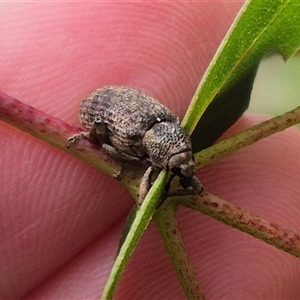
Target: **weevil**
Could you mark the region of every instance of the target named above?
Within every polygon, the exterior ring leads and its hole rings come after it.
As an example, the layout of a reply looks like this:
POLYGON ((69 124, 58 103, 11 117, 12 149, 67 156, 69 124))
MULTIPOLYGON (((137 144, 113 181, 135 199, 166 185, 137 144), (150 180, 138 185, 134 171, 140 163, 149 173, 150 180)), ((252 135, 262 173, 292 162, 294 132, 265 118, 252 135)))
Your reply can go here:
MULTIPOLYGON (((102 144, 102 148, 106 152, 115 160, 119 162, 134 161, 148 161, 152 164, 145 173, 142 179, 139 190, 139 202, 141 204, 151 186, 151 179, 153 172, 163 169, 169 170, 173 173, 167 185, 169 190, 170 183, 174 176, 178 176, 183 189, 175 192, 166 193, 167 196, 184 195, 192 195, 201 193, 203 189, 202 185, 195 175, 195 166, 192 151, 190 137, 180 125, 179 118, 166 107, 156 100, 143 92, 130 87, 122 86, 105 86, 93 92, 82 101, 80 111, 80 118, 81 122, 88 131, 80 133, 69 138, 69 142, 73 143, 80 138, 84 137, 102 144)), ((120 176, 120 171, 116 177, 120 176)))

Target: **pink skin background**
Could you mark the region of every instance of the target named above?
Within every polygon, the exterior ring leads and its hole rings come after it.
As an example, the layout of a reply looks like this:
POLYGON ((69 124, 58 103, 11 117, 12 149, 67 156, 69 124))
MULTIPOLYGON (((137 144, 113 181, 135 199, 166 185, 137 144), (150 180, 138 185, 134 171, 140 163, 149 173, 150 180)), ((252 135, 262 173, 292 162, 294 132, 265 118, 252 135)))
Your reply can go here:
MULTIPOLYGON (((1 91, 76 126, 80 126, 78 117, 79 103, 88 93, 105 84, 122 84, 140 88, 161 101, 182 117, 202 75, 243 2, 204 2, 180 3, 126 3, 122 2, 80 3, 0 3, 0 39, 1 91)), ((1 147, 0 166, 0 215, 0 299, 17 299, 26 295, 25 299, 96 299, 102 292, 115 256, 119 237, 126 217, 133 203, 126 190, 113 179, 65 153, 0 121, 0 143, 1 147)), ((186 246, 208 299, 298 299, 300 292, 300 262, 295 258, 264 243, 204 215, 187 209, 179 209, 178 218, 186 246)), ((229 156, 201 170, 198 175, 208 191, 282 226, 300 233, 300 133, 295 129, 290 129, 229 156)), ((138 246, 118 286, 115 299, 183 299, 184 295, 172 268, 155 224, 151 224, 138 246)), ((266 117, 246 114, 229 132, 234 133, 262 121, 266 117)))

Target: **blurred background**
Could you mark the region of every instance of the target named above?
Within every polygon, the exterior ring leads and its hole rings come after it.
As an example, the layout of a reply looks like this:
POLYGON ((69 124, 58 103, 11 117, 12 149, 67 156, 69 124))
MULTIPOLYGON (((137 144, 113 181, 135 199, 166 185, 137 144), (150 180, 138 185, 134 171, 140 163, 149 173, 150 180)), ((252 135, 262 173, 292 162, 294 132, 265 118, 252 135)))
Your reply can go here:
MULTIPOLYGON (((250 105, 248 110, 249 112, 267 114, 273 116, 279 115, 300 105, 300 57, 295 57, 285 62, 282 57, 278 55, 274 55, 263 60, 258 70, 257 76, 255 80, 253 90, 252 92, 250 105)), ((300 125, 297 126, 300 130, 300 125)))

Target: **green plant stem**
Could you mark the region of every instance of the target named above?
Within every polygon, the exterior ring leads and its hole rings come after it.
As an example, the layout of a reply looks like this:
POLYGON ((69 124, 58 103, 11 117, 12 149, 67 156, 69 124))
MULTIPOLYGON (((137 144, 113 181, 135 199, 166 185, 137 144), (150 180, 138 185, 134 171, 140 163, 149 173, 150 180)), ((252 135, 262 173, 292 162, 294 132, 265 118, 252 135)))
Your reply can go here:
POLYGON ((137 214, 133 222, 126 238, 122 246, 116 259, 108 280, 106 285, 101 299, 112 299, 116 286, 119 281, 122 274, 131 256, 144 232, 147 228, 158 205, 164 191, 164 187, 166 183, 167 179, 167 174, 165 170, 160 172, 160 173, 157 179, 153 184, 137 214))
POLYGON ((163 238, 166 249, 169 255, 175 271, 188 300, 196 300, 205 299, 204 295, 202 291, 198 282, 196 274, 191 264, 183 242, 175 215, 177 209, 177 205, 173 205, 169 201, 168 205, 164 205, 159 209, 158 209, 154 215, 154 220, 158 227, 163 238))
POLYGON ((176 197, 177 203, 194 210, 197 210, 241 231, 245 232, 294 256, 300 257, 300 236, 273 223, 268 221, 233 204, 206 192, 203 192, 202 194, 190 197, 176 197))
POLYGON ((273 134, 284 130, 299 123, 300 123, 300 106, 279 116, 270 119, 257 125, 243 131, 233 136, 223 140, 214 145, 203 150, 195 154, 195 158, 196 168, 199 169, 223 157, 244 147, 252 144, 273 134))

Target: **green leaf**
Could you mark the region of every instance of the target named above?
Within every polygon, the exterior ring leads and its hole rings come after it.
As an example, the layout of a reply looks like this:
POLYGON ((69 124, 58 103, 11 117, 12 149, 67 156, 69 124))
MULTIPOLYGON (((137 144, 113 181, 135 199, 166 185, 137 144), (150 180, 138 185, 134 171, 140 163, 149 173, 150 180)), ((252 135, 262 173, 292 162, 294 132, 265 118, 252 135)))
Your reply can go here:
POLYGON ((249 105, 251 93, 258 65, 258 63, 253 69, 239 78, 232 87, 220 94, 217 94, 205 111, 197 125, 191 136, 192 142, 192 148, 194 153, 198 152, 212 145, 229 127, 235 123, 248 107, 249 105))
POLYGON ((119 243, 118 249, 117 252, 117 256, 119 253, 121 248, 125 241, 133 223, 136 217, 139 207, 136 205, 134 205, 130 211, 126 219, 125 224, 123 228, 119 243))
POLYGON ((196 91, 182 124, 189 133, 195 132, 192 137, 194 153, 210 145, 230 126, 235 122, 248 107, 251 91, 257 67, 261 59, 267 54, 278 52, 286 59, 290 58, 300 47, 300 1, 280 1, 276 0, 270 1, 253 0, 244 6, 219 48, 216 54, 196 91))

